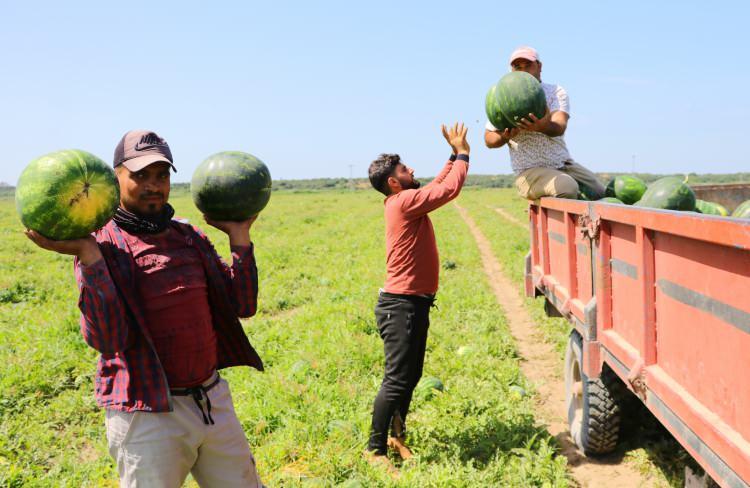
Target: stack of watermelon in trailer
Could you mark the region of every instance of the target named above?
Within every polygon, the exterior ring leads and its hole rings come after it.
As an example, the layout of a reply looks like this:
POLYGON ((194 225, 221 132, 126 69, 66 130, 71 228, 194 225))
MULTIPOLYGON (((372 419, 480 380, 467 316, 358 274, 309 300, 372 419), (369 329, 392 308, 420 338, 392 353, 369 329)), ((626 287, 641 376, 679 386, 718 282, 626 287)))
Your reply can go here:
MULTIPOLYGON (((621 175, 612 178, 607 186, 605 198, 598 200, 607 203, 617 203, 652 208, 668 210, 691 211, 703 214, 746 219, 750 219, 750 198, 746 199, 738 205, 730 215, 726 206, 717 201, 710 201, 698 198, 698 195, 706 194, 706 198, 723 197, 716 193, 703 190, 701 186, 692 187, 687 184, 688 177, 683 178, 672 176, 661 178, 647 185, 643 180, 631 175, 621 175)), ((750 192, 742 192, 743 185, 733 185, 733 192, 735 200, 737 195, 750 197, 750 192)))

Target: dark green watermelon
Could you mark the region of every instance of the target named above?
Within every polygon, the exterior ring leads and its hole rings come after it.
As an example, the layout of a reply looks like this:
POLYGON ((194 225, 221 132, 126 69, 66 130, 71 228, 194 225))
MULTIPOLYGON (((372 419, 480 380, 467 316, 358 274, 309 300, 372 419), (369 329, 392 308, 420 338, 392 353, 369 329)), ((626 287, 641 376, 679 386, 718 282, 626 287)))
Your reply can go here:
POLYGON ((120 197, 119 186, 112 168, 99 158, 85 151, 79 150, 64 150, 45 155, 32 161, 24 170, 19 179, 15 193, 16 207, 22 222, 27 228, 35 230, 47 238, 55 240, 66 240, 84 237, 105 225, 113 216, 119 204, 120 197))
POLYGON ((500 79, 497 84, 490 88, 485 100, 486 113, 490 122, 499 130, 516 127, 521 118, 529 118, 530 112, 540 119, 545 115, 547 107, 546 97, 539 81, 530 74, 520 71, 515 71, 507 74, 500 79))
POLYGON ((628 175, 622 175, 612 178, 606 188, 605 196, 610 197, 614 197, 618 199, 623 203, 630 205, 634 204, 641 199, 647 188, 646 184, 640 179, 636 177, 628 175))
POLYGON ((485 106, 488 119, 497 129, 501 131, 514 128, 514 125, 507 120, 500 111, 495 99, 495 95, 497 88, 497 84, 493 84, 486 95, 485 106))
POLYGON ((271 195, 272 182, 269 170, 261 160, 250 154, 237 151, 229 151, 215 154, 203 161, 194 172, 191 182, 191 191, 194 203, 202 213, 215 220, 243 221, 257 214, 266 207, 271 195))
POLYGON ((603 198, 598 200, 599 202, 614 203, 619 204, 623 204, 623 202, 615 197, 605 197, 603 198))
POLYGON ((415 388, 415 393, 420 397, 426 399, 430 399, 434 395, 436 391, 444 392, 444 386, 441 380, 435 377, 431 376, 427 376, 422 378, 419 382, 415 388))
POLYGON ((732 212, 731 217, 739 218, 744 219, 750 219, 750 199, 742 203, 732 212))
POLYGON ((642 207, 646 207, 662 209, 691 211, 695 210, 696 197, 693 191, 687 184, 686 180, 678 177, 664 177, 650 184, 640 200, 633 205, 642 207))
POLYGON ((727 216, 728 212, 726 208, 718 203, 712 202, 696 199, 695 211, 700 213, 712 215, 727 216))
POLYGON ((584 183, 577 181, 579 187, 579 191, 577 196, 579 200, 583 200, 592 201, 599 199, 600 194, 595 191, 590 187, 584 183))

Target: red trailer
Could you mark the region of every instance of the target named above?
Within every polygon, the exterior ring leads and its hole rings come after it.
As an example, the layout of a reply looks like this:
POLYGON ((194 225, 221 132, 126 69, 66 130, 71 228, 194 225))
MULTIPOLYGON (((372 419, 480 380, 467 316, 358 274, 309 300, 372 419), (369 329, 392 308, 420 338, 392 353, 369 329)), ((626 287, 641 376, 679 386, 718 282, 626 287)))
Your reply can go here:
POLYGON ((573 324, 565 360, 565 379, 570 431, 581 451, 590 455, 609 453, 616 447, 624 395, 635 394, 719 485, 726 487, 750 487, 750 375, 746 376, 743 365, 750 361, 750 221, 685 212, 658 210, 606 203, 544 198, 529 205, 531 248, 526 261, 526 292, 530 297, 544 295, 548 313, 567 317, 573 324))

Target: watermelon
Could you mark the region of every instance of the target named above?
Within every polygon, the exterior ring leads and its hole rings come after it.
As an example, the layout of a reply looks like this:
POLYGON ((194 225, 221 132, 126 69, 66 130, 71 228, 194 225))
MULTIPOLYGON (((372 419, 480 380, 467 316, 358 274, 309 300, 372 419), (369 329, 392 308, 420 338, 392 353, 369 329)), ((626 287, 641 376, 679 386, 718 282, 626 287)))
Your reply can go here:
POLYGON ((718 203, 712 202, 696 199, 695 211, 701 213, 705 214, 714 215, 727 216, 728 212, 726 208, 718 203))
POLYGON ((640 200, 633 205, 642 207, 646 207, 662 209, 693 211, 695 208, 696 198, 692 189, 687 185, 686 178, 682 179, 677 177, 664 177, 650 184, 640 200))
POLYGON ((645 192, 647 188, 646 184, 640 179, 636 177, 628 175, 622 175, 612 178, 606 188, 605 197, 614 197, 618 199, 623 203, 631 205, 640 200, 645 192))
POLYGON ((23 170, 18 181, 15 196, 16 207, 23 225, 50 239, 63 240, 82 238, 105 225, 113 216, 119 204, 120 198, 119 186, 113 169, 99 158, 87 152, 73 149, 54 152, 35 159, 23 170))
POLYGON ((612 203, 619 204, 623 204, 623 202, 615 197, 604 197, 604 198, 597 200, 600 202, 612 203))
POLYGON ((428 376, 422 378, 419 382, 415 388, 415 392, 421 397, 425 399, 429 399, 433 396, 435 391, 444 391, 444 386, 441 380, 435 377, 428 376))
POLYGON ((502 131, 506 129, 510 129, 514 127, 501 113, 495 100, 495 96, 497 88, 497 84, 493 84, 487 94, 485 101, 485 108, 488 119, 498 130, 502 131))
POLYGON ((750 199, 742 203, 732 212, 731 217, 739 218, 744 219, 750 219, 750 199))
POLYGON ((590 201, 597 200, 600 198, 600 194, 584 183, 577 181, 579 187, 579 191, 577 197, 579 200, 583 200, 590 201))
POLYGON ((515 71, 507 74, 500 79, 497 84, 490 88, 485 100, 485 107, 488 120, 499 130, 517 127, 521 118, 529 118, 530 112, 538 118, 545 116, 547 106, 546 97, 539 81, 527 72, 515 71))
POLYGON ((191 181, 191 191, 193 200, 198 209, 211 219, 227 221, 244 221, 257 214, 264 209, 270 199, 272 182, 269 170, 261 160, 250 154, 237 151, 229 151, 215 154, 207 158, 196 168, 191 181))

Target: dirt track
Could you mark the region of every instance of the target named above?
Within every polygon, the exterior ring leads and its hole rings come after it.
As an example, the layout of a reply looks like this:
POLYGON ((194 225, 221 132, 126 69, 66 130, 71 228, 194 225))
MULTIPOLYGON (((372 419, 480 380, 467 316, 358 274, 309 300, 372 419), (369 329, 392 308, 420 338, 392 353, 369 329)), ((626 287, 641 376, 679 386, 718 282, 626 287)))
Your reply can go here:
MULTIPOLYGON (((489 242, 465 209, 455 204, 461 216, 469 228, 479 248, 485 273, 498 302, 504 311, 521 359, 521 367, 524 374, 534 385, 537 392, 537 410, 539 417, 546 425, 548 432, 562 445, 562 454, 566 456, 572 477, 579 486, 587 488, 591 487, 624 488, 651 486, 654 481, 647 478, 617 457, 594 460, 586 458, 578 451, 569 434, 565 412, 565 394, 562 373, 562 359, 550 344, 544 341, 540 331, 535 327, 513 282, 505 276, 499 263, 493 254, 489 242)), ((499 214, 506 218, 511 216, 496 209, 499 214)), ((516 219, 511 219, 521 225, 516 219)))

